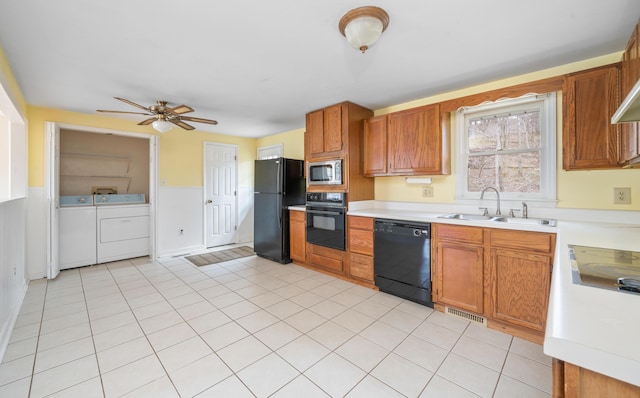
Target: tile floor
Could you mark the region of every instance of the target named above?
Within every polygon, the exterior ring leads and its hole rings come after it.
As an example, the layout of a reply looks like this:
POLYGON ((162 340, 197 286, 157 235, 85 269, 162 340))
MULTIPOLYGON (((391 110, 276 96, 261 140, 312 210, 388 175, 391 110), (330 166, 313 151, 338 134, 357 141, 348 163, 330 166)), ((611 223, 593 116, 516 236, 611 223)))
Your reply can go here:
POLYGON ((551 362, 538 345, 437 312, 423 306, 346 282, 293 264, 282 265, 254 256, 198 268, 180 257, 150 263, 147 257, 64 271, 54 280, 32 280, 0 369, 0 397, 301 397, 551 397, 551 362))

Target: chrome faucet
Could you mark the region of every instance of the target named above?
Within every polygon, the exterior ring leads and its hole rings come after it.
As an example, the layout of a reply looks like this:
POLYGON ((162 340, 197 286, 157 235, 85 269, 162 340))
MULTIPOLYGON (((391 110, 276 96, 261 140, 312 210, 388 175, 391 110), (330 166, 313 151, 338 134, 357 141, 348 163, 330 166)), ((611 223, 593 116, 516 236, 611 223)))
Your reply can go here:
POLYGON ((482 192, 480 198, 482 200, 486 191, 489 190, 493 190, 496 192, 497 198, 497 202, 496 215, 501 215, 500 204, 500 197, 499 192, 496 188, 492 187, 486 187, 482 192))
POLYGON ((523 212, 523 218, 528 218, 528 204, 527 206, 526 202, 522 202, 523 212))

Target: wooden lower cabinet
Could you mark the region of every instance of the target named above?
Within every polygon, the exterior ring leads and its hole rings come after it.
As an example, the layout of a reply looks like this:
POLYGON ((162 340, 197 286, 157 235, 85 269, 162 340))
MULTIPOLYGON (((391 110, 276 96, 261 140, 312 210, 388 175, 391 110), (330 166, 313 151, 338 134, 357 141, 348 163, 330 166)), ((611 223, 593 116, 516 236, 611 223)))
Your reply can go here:
POLYGON ((348 242, 349 260, 348 275, 351 277, 361 279, 366 282, 373 284, 374 282, 373 254, 374 244, 374 219, 369 217, 348 216, 347 220, 348 226, 348 242))
POLYGON ((290 211, 290 256, 293 261, 304 263, 306 262, 306 213, 303 211, 290 211))
POLYGON ((572 364, 554 359, 553 366, 553 398, 596 398, 605 397, 628 398, 635 398, 640 397, 640 387, 610 377, 572 364))
POLYGON ((434 301, 440 306, 448 306, 486 316, 490 325, 524 338, 540 342, 545 328, 555 241, 555 234, 492 228, 486 228, 440 224, 432 224, 433 259, 434 301))
POLYGON ((308 246, 308 263, 313 266, 329 270, 334 272, 343 273, 344 255, 346 252, 330 248, 309 244, 308 246))
POLYGON ((477 313, 483 313, 483 263, 484 253, 482 229, 475 227, 432 224, 432 233, 435 251, 434 255, 435 265, 434 277, 435 295, 434 302, 477 313))

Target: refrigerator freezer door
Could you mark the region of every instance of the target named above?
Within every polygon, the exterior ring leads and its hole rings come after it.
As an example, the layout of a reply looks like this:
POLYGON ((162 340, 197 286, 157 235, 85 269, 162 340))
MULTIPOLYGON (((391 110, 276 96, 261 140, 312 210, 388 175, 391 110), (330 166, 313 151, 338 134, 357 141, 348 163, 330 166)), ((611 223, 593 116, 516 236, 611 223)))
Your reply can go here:
POLYGON ((254 171, 255 175, 254 184, 254 192, 259 193, 282 193, 283 189, 283 184, 282 179, 284 163, 282 158, 277 159, 259 160, 255 160, 255 167, 254 171))
POLYGON ((276 261, 283 263, 290 263, 289 252, 288 239, 288 210, 283 209, 282 195, 276 194, 272 194, 256 193, 254 196, 254 249, 257 255, 276 261))

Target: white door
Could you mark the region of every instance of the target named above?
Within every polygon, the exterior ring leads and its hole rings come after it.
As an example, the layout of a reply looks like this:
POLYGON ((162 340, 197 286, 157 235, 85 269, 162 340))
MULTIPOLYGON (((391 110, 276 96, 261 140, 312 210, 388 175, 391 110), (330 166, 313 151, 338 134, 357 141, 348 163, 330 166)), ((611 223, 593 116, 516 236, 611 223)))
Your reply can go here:
POLYGON ((237 216, 237 146, 220 144, 205 143, 205 170, 204 174, 205 206, 205 217, 206 223, 205 230, 207 247, 219 246, 236 242, 237 228, 236 222, 237 216))
POLYGON ((50 280, 54 278, 60 273, 59 256, 59 181, 58 177, 60 166, 59 154, 60 142, 60 128, 54 123, 50 122, 46 122, 46 154, 50 166, 46 178, 46 183, 47 189, 49 228, 47 232, 49 246, 47 252, 47 276, 50 280))

